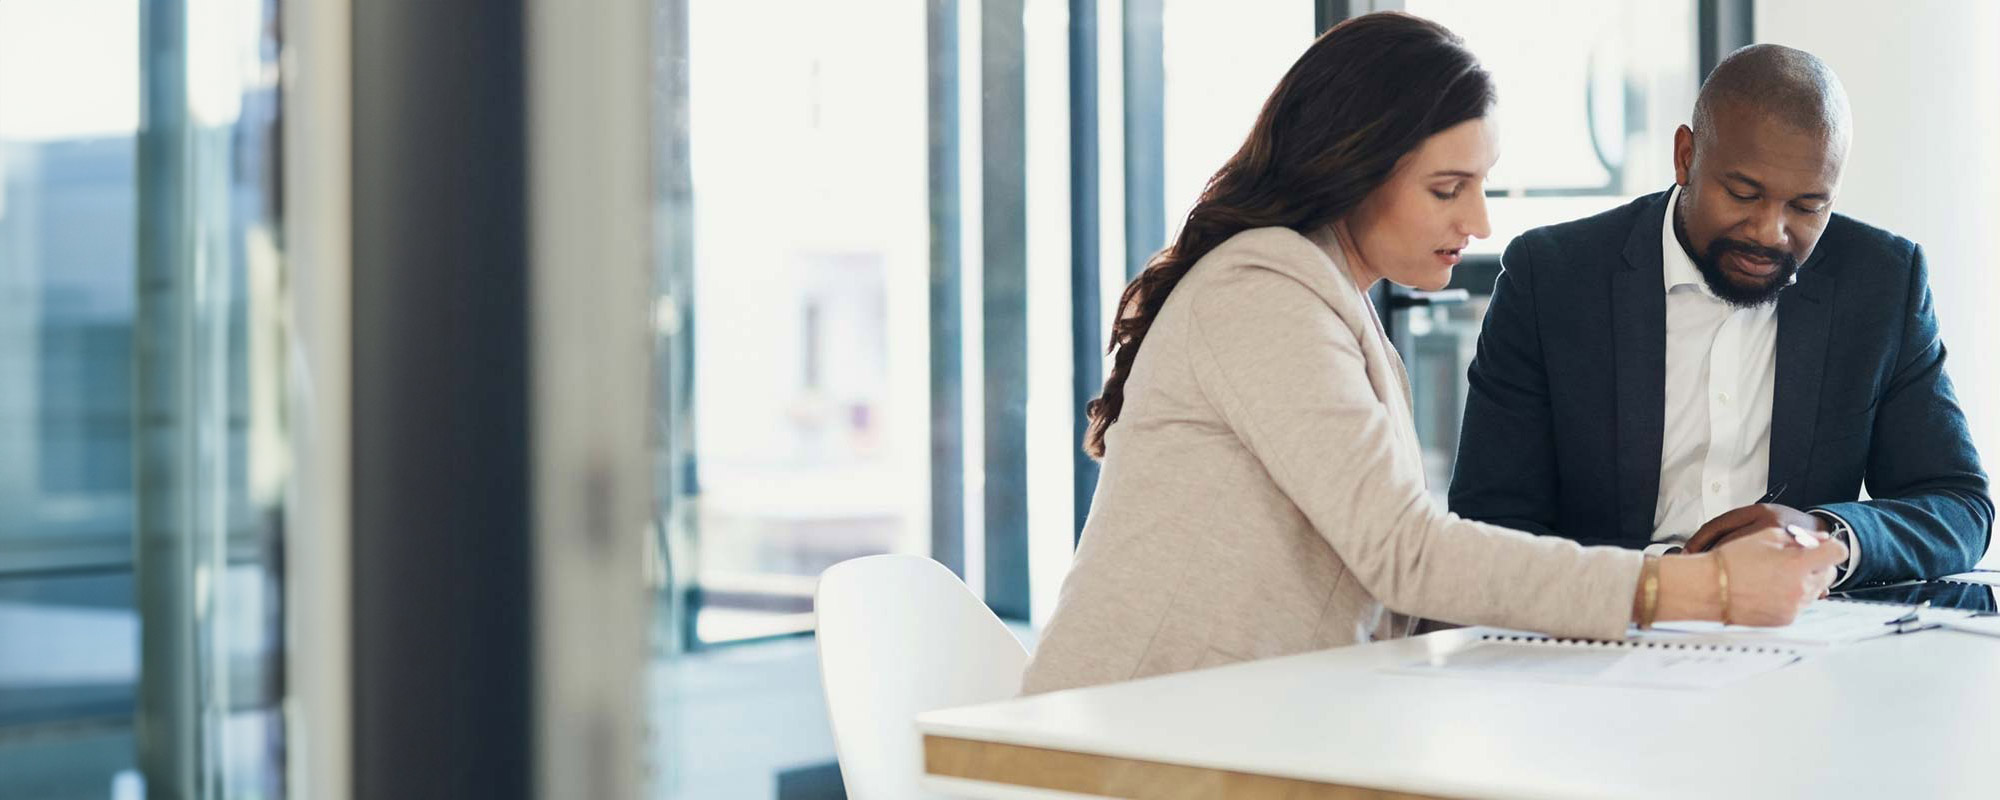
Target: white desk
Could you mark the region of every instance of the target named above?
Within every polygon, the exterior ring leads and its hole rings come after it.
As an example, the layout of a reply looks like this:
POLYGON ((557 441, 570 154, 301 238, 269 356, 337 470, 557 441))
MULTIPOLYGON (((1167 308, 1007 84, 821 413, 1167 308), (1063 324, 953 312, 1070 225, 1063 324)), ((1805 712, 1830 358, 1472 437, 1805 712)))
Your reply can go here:
POLYGON ((916 721, 926 740, 928 784, 935 790, 964 797, 1070 796, 1049 789, 1116 796, 1235 797, 1781 797, 2000 797, 2000 639, 1936 630, 1859 642, 1712 691, 1632 689, 1388 673, 1379 667, 1418 661, 1432 648, 1453 648, 1477 632, 1456 631, 923 714, 916 721))

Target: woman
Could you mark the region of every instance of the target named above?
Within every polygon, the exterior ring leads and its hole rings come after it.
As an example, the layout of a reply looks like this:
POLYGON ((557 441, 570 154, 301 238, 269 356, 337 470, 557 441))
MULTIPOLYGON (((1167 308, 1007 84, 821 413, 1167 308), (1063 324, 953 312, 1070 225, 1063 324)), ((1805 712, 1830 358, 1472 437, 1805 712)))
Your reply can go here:
POLYGON ((1845 550, 1831 539, 1808 549, 1777 529, 1742 538, 1711 553, 1660 559, 1617 548, 1593 548, 1459 519, 1427 496, 1405 374, 1365 294, 1380 279, 1426 289, 1443 288, 1469 239, 1488 236, 1482 184, 1496 157, 1490 78, 1448 30, 1420 18, 1392 13, 1358 16, 1321 36, 1276 86, 1243 147, 1211 180, 1174 242, 1125 290, 1113 335, 1114 367, 1090 413, 1086 450, 1104 461, 1099 486, 1072 571, 1023 683, 1029 694, 1406 635, 1411 615, 1593 638, 1620 639, 1634 620, 1699 619, 1783 625, 1824 590, 1845 550))

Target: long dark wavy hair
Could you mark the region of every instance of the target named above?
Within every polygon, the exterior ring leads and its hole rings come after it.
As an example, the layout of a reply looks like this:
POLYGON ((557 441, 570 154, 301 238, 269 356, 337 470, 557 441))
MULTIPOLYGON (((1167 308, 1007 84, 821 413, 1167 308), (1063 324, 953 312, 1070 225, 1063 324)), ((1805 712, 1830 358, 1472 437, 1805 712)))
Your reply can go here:
POLYGON ((1313 43, 1276 85, 1241 148, 1211 177, 1171 245, 1158 253, 1122 293, 1108 348, 1114 359, 1101 396, 1088 404, 1089 425, 1083 446, 1091 457, 1104 457, 1106 433, 1122 411, 1125 384, 1147 332, 1172 290, 1199 259, 1239 231, 1277 225, 1307 234, 1343 218, 1389 177, 1400 159, 1432 135, 1486 114, 1495 99, 1491 79, 1457 36, 1434 22, 1395 11, 1354 17, 1328 30, 1313 43))

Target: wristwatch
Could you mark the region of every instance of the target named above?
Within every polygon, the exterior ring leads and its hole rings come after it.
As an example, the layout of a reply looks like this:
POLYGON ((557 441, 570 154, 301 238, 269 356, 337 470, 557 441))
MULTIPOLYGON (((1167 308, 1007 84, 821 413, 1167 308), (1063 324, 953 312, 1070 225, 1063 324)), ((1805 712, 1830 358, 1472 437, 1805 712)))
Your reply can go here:
POLYGON ((1831 537, 1840 541, 1842 545, 1848 548, 1849 558, 1836 566, 1834 584, 1838 585, 1845 578, 1853 559, 1854 548, 1852 528, 1844 519, 1830 512, 1818 509, 1811 509, 1807 512, 1820 518, 1829 526, 1831 537))

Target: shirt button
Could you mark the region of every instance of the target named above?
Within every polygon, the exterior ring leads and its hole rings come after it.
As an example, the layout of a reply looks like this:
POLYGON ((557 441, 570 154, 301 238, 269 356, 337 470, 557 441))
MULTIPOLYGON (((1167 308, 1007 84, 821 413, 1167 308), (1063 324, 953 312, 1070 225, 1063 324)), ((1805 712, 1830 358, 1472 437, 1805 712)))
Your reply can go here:
POLYGON ((1720 492, 1722 488, 1722 484, 1719 482, 1712 482, 1710 488, 1710 492, 1720 492))
POLYGON ((1718 394, 1718 401, 1725 405, 1729 403, 1729 396, 1726 392, 1718 394))

